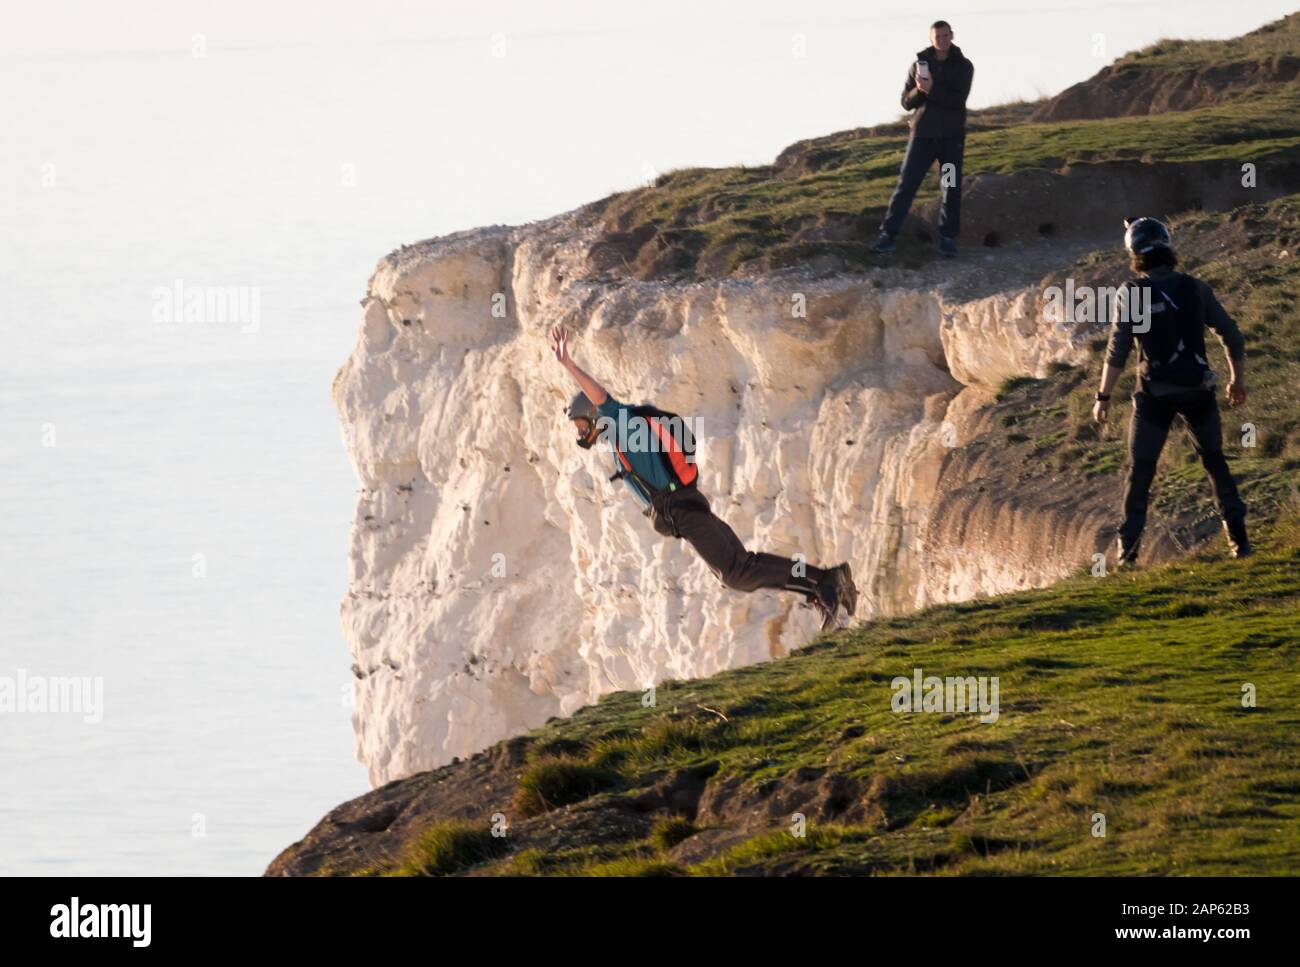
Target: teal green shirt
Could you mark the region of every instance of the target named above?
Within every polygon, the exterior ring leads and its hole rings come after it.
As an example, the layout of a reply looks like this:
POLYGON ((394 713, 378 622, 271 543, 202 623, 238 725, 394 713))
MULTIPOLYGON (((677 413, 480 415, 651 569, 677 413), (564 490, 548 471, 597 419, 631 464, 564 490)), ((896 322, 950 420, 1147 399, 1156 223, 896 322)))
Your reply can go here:
MULTIPOLYGON (((635 472, 645 479, 653 488, 666 489, 673 481, 663 464, 662 456, 654 448, 654 431, 643 418, 632 414, 632 407, 609 396, 606 401, 597 407, 598 414, 610 421, 603 437, 612 447, 617 442, 623 443, 627 448, 624 453, 635 472), (626 435, 620 440, 620 431, 626 435)), ((624 476, 624 481, 637 499, 648 507, 651 498, 631 476, 624 476)), ((617 470, 624 469, 623 464, 611 448, 611 456, 617 470)))

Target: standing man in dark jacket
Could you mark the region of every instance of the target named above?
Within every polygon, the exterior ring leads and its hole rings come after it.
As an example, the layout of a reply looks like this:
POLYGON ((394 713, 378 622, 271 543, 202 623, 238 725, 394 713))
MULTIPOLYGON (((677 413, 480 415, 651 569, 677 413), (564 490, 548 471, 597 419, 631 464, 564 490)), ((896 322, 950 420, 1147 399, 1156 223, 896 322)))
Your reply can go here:
POLYGON ((1093 416, 1098 423, 1107 420, 1109 398, 1135 342, 1140 350, 1139 373, 1129 434, 1130 465, 1124 495, 1124 518, 1118 536, 1118 562, 1121 567, 1135 564, 1146 519, 1149 494, 1163 447, 1175 416, 1184 423, 1211 483, 1232 556, 1243 559, 1252 553, 1245 526, 1246 510, 1223 452, 1220 415, 1215 393, 1217 378, 1208 363, 1205 330, 1213 329, 1226 350, 1229 378, 1226 394, 1229 406, 1239 406, 1246 400, 1244 339, 1235 321, 1229 316, 1205 282, 1174 270, 1177 263, 1167 226, 1153 217, 1126 220, 1125 244, 1136 276, 1122 288, 1114 309, 1111 334, 1093 416))
POLYGON ((901 100, 903 108, 915 112, 911 119, 911 133, 899 177, 873 251, 886 255, 895 251, 894 237, 900 230, 918 188, 934 162, 939 161, 942 195, 939 252, 948 258, 956 255, 955 237, 959 234, 962 167, 964 148, 966 104, 973 78, 973 65, 952 42, 953 32, 948 22, 939 20, 930 27, 931 46, 917 53, 917 60, 909 69, 901 100))

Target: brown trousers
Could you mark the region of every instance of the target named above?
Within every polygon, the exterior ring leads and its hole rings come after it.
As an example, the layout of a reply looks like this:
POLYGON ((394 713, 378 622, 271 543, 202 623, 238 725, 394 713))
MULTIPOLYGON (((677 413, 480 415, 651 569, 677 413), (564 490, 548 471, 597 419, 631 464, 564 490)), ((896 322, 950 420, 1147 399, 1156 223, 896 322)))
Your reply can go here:
POLYGON ((741 591, 768 589, 790 590, 812 596, 826 572, 822 569, 773 554, 748 551, 729 525, 712 512, 707 498, 693 486, 675 491, 658 493, 652 501, 652 515, 657 532, 686 540, 726 586, 741 591))

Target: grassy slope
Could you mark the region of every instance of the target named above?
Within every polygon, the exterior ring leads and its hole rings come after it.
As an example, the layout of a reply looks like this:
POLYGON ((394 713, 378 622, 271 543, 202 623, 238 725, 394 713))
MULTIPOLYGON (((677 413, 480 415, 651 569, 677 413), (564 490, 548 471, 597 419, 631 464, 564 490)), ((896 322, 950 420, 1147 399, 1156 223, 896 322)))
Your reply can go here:
MULTIPOLYGON (((628 231, 645 224, 675 230, 678 242, 704 258, 724 247, 731 269, 756 259, 763 268, 787 264, 795 255, 789 226, 830 214, 860 216, 873 224, 882 216, 902 162, 905 135, 867 137, 823 152, 823 168, 793 179, 782 178, 774 169, 695 169, 663 175, 655 186, 611 200, 608 210, 628 231)), ((1025 125, 1002 130, 973 133, 967 137, 966 173, 1005 172, 1129 158, 1175 162, 1246 158, 1261 162, 1282 150, 1300 144, 1300 131, 1293 119, 1300 111, 1300 88, 1286 87, 1270 94, 1210 108, 1170 115, 1025 125)), ((802 257, 812 254, 805 245, 796 247, 802 257)))
MULTIPOLYGON (((603 203, 607 223, 627 232, 649 225, 667 233, 682 253, 683 275, 690 275, 697 259, 725 272, 746 266, 770 269, 816 256, 819 246, 791 241, 801 225, 828 216, 859 218, 867 227, 877 223, 893 190, 907 138, 904 127, 891 125, 832 140, 806 153, 806 164, 793 171, 770 165, 756 168, 686 169, 661 175, 654 186, 614 196, 603 203)), ((1036 168, 1056 169, 1069 164, 1127 159, 1154 160, 1176 163, 1245 158, 1259 162, 1300 142, 1300 86, 1292 84, 1245 92, 1227 103, 1192 111, 1088 121, 1025 124, 1014 110, 993 109, 975 114, 967 139, 965 166, 967 176, 989 172, 1005 173, 1036 168)), ((1275 57, 1300 42, 1300 15, 1294 15, 1270 29, 1230 41, 1164 42, 1118 61, 1115 69, 1218 64, 1275 57)), ((874 236, 868 231, 857 248, 843 243, 822 243, 826 250, 870 260, 866 248, 874 236)))
POLYGON ((1136 66, 1174 70, 1201 66, 1207 63, 1219 65, 1239 63, 1257 63, 1295 54, 1300 47, 1300 17, 1293 14, 1283 19, 1266 25, 1246 35, 1221 41, 1201 40, 1163 40, 1147 48, 1124 55, 1114 63, 1113 68, 1119 70, 1136 66))
POLYGON ((619 693, 533 734, 536 766, 524 780, 544 778, 562 761, 570 778, 585 768, 618 797, 675 769, 718 763, 717 782, 738 775, 757 785, 811 766, 877 781, 887 813, 879 822, 853 826, 813 823, 802 840, 778 826, 693 867, 674 862, 667 850, 695 828, 665 814, 651 836, 592 848, 499 856, 482 852, 483 831, 454 824, 430 836, 442 850, 433 859, 409 858, 400 872, 465 870, 517 874, 865 873, 1282 874, 1300 869, 1300 757, 1297 752, 1300 682, 1300 524, 1293 518, 1271 534, 1257 558, 1239 563, 1214 554, 1135 574, 1078 577, 1041 591, 945 606, 848 630, 791 657, 696 681, 660 685, 655 708, 644 708, 639 693, 619 693), (972 716, 894 713, 890 681, 918 667, 934 675, 988 675, 1000 678, 1001 718, 986 726, 972 716), (1242 684, 1256 686, 1258 708, 1242 708, 1242 684), (1106 838, 1090 835, 1095 812, 1106 815, 1106 838))

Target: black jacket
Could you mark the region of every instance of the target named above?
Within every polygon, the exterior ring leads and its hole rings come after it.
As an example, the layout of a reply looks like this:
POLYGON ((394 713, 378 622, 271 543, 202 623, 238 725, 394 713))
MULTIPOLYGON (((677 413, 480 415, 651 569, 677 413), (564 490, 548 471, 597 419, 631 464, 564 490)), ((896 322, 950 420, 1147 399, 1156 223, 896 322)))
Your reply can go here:
POLYGON ((933 85, 928 95, 917 89, 916 78, 917 65, 914 61, 909 68, 901 99, 902 107, 915 111, 911 119, 912 137, 941 137, 964 136, 965 130, 966 104, 973 78, 973 63, 964 57, 959 47, 951 45, 946 61, 939 61, 935 49, 931 46, 917 53, 917 59, 928 63, 933 85))
POLYGON ((1205 329, 1213 330, 1232 359, 1239 360, 1244 356, 1244 338, 1238 326, 1218 301, 1210 286, 1194 277, 1160 266, 1126 284, 1113 307, 1111 329, 1105 361, 1114 368, 1123 369, 1135 341, 1140 348, 1139 374, 1146 381, 1153 379, 1152 364, 1162 370, 1161 362, 1181 357, 1198 362, 1200 367, 1210 369, 1206 353, 1205 329), (1149 286, 1149 318, 1138 333, 1138 324, 1124 308, 1134 297, 1131 290, 1149 286))

